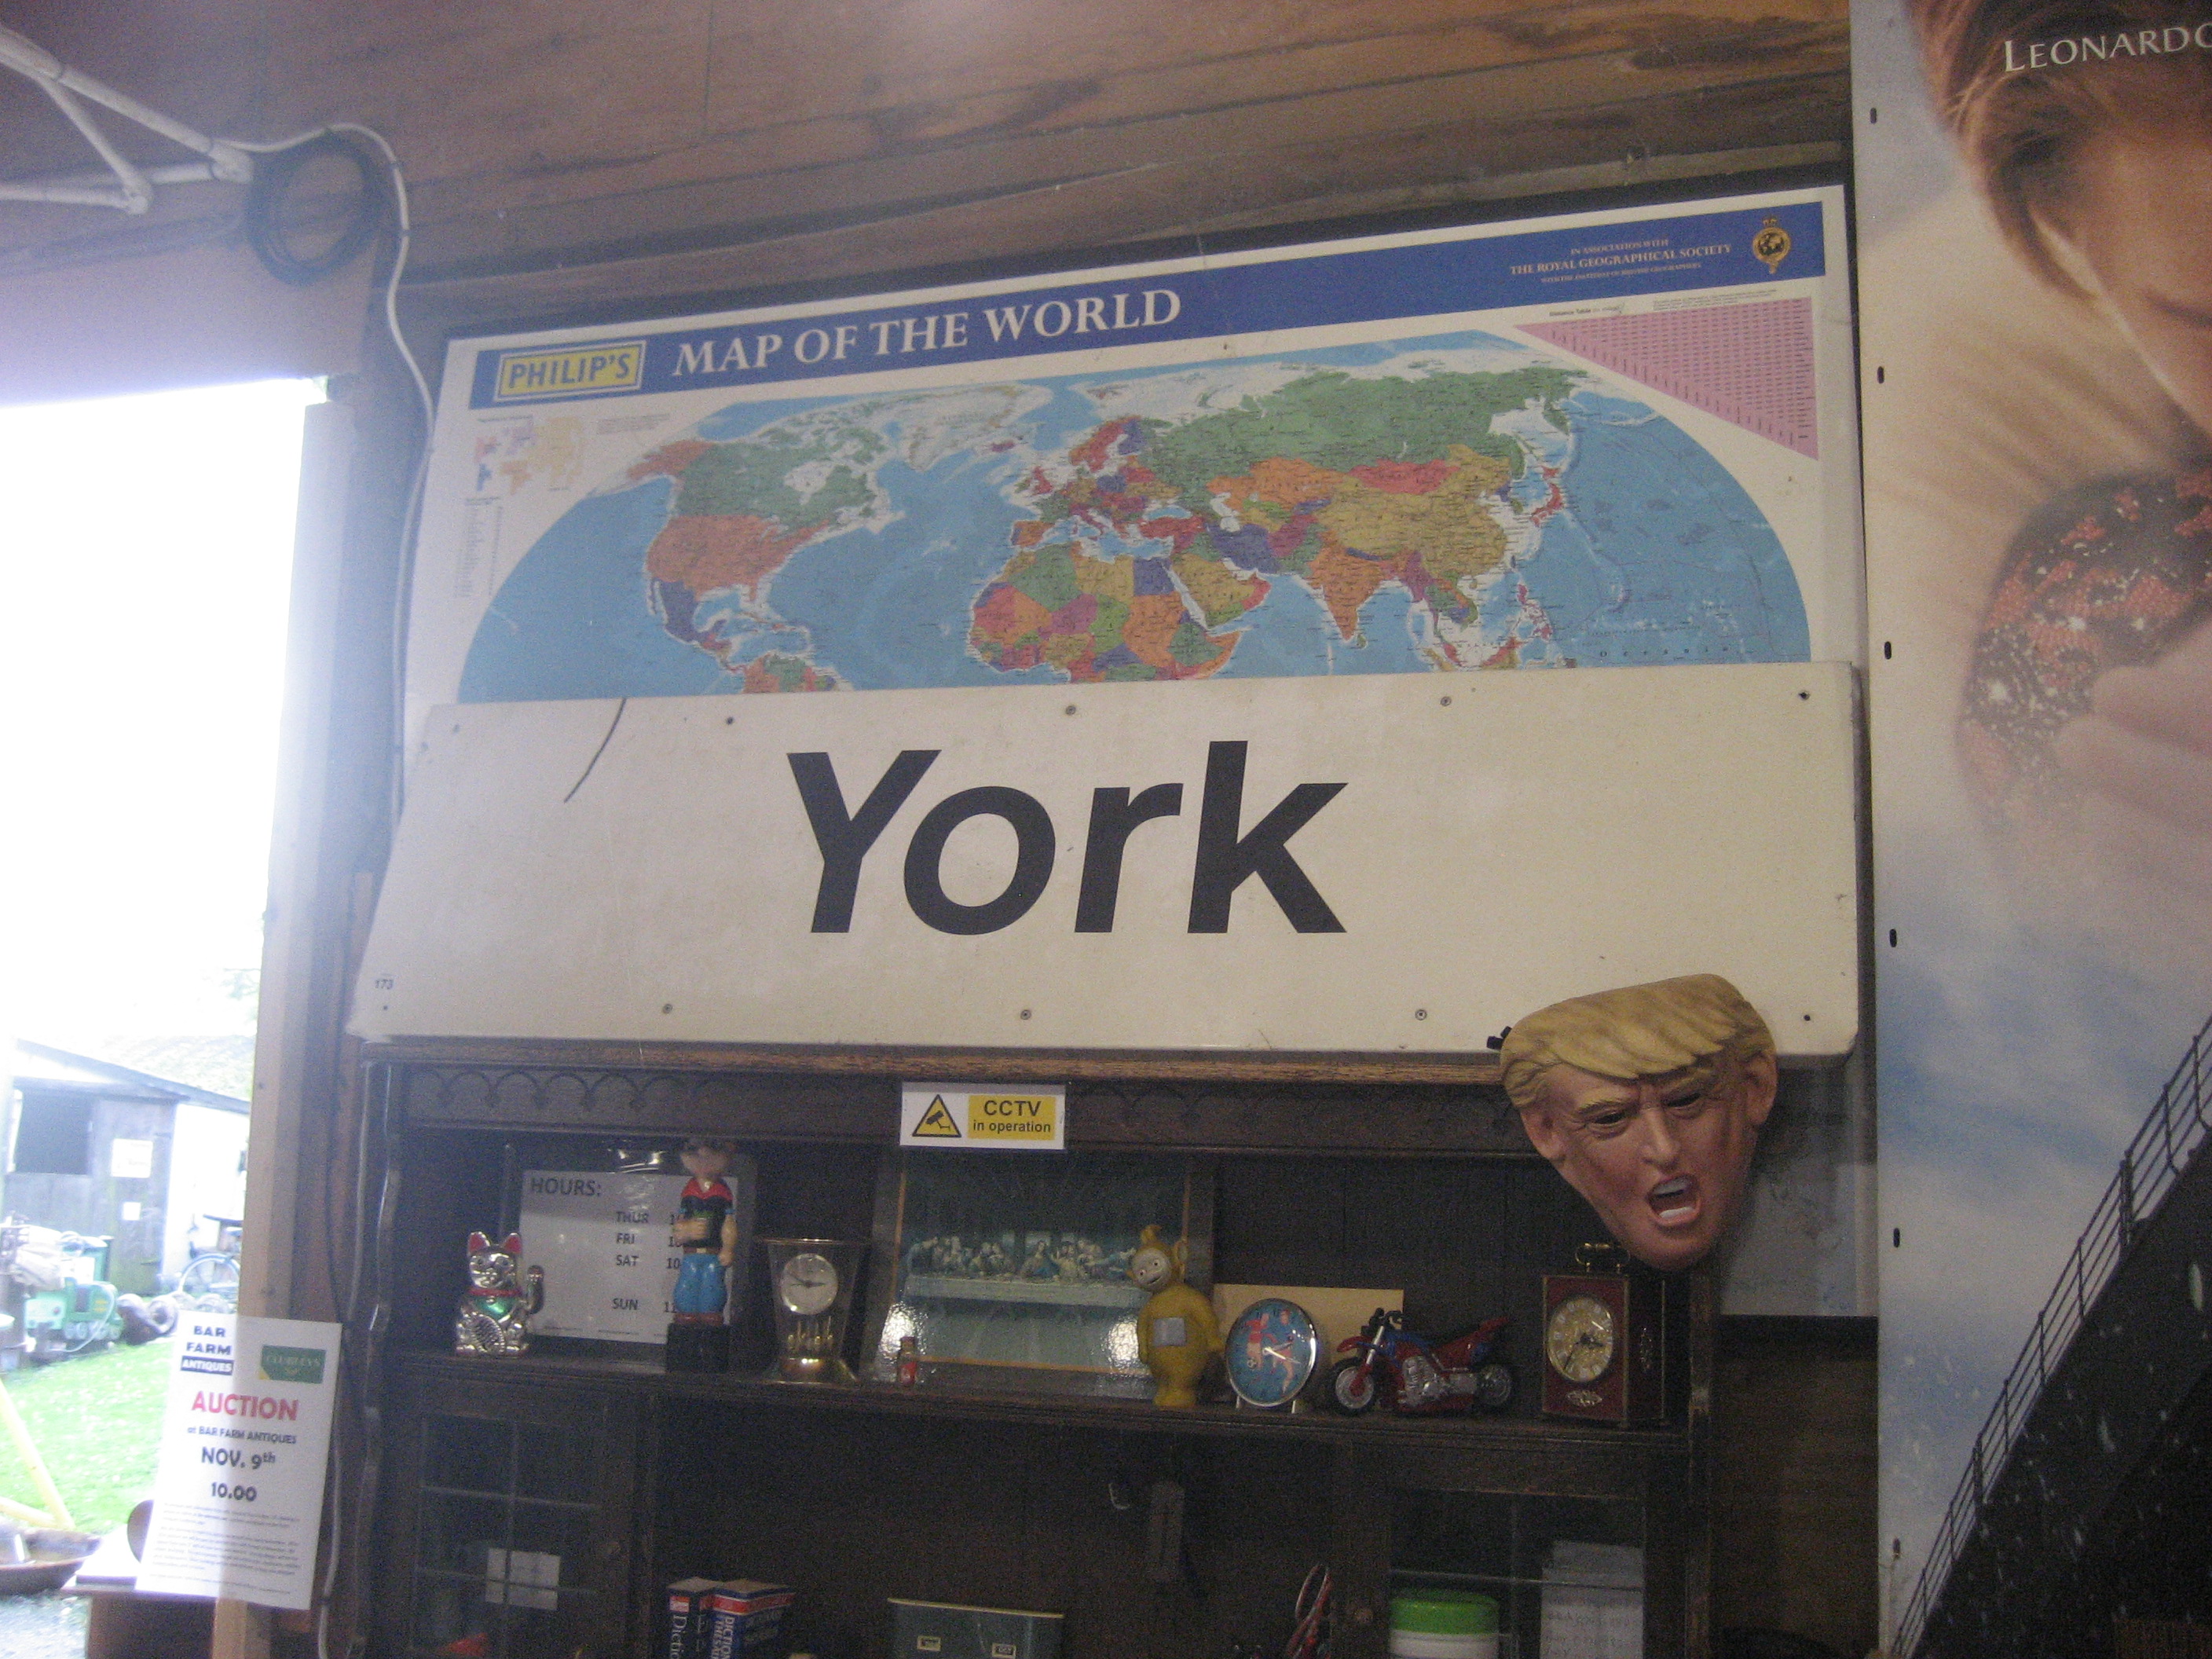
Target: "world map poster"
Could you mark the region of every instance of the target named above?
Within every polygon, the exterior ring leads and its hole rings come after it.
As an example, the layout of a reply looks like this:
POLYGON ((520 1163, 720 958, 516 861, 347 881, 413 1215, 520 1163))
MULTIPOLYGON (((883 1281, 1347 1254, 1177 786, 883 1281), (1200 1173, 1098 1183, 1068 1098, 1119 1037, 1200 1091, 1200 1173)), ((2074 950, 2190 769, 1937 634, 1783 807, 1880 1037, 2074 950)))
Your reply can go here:
POLYGON ((1840 191, 1814 190, 1334 241, 594 329, 458 342, 447 358, 416 571, 409 680, 412 721, 437 703, 1850 659, 1860 656, 1854 428, 1840 191))

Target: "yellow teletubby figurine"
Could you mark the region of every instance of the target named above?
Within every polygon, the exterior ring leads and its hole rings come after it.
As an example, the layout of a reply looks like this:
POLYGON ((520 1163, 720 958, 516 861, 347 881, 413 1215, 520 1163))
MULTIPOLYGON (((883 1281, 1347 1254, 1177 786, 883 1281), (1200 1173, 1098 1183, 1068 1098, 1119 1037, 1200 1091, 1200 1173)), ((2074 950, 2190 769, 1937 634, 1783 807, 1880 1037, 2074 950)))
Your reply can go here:
POLYGON ((1139 1355, 1156 1380, 1155 1404, 1166 1408, 1193 1408, 1198 1404, 1197 1386, 1221 1346, 1221 1336, 1209 1297, 1183 1282, 1188 1252, 1187 1241, 1178 1240, 1170 1249, 1161 1239, 1158 1227, 1146 1224, 1130 1261, 1127 1275, 1139 1287, 1152 1293, 1139 1316, 1139 1355))

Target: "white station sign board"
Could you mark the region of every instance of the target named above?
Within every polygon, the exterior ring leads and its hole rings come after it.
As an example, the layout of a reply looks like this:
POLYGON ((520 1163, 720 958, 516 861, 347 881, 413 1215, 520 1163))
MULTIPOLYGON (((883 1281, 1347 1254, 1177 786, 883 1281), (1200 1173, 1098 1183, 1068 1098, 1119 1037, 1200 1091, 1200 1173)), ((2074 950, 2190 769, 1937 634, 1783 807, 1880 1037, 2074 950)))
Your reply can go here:
POLYGON ((165 1407, 152 1517, 135 1587, 139 1593, 229 1597, 278 1608, 307 1609, 313 1604, 325 1478, 340 1354, 341 1328, 334 1323, 188 1311, 175 1332, 176 1359, 165 1407))
POLYGON ((1803 664, 1289 679, 447 706, 428 721, 356 994, 352 1028, 364 1037, 436 1036, 1035 1048, 1478 1052, 1501 1027, 1559 997, 1692 971, 1724 973, 1766 1014, 1785 1056, 1838 1056, 1855 1042, 1858 1002, 1852 676, 1843 665, 1803 664))

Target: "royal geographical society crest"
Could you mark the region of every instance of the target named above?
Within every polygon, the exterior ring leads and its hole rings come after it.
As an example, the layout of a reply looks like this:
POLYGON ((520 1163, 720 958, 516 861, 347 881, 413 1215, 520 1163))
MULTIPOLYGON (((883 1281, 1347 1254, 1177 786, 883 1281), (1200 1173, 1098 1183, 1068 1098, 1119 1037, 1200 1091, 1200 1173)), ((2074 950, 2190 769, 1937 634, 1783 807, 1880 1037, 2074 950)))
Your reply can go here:
POLYGON ((1767 215, 1752 240, 1752 249, 1755 256, 1767 265, 1771 274, 1777 272, 1779 265, 1790 253, 1794 243, 1790 233, 1781 226, 1777 217, 1767 215))

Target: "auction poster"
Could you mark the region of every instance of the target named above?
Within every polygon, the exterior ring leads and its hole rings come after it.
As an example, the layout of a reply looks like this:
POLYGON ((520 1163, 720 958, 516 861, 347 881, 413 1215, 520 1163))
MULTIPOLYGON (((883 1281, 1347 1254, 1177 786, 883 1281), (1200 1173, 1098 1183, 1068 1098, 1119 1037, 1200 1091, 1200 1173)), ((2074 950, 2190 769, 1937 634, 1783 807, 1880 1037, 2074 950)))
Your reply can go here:
POLYGON ((448 356, 427 488, 408 654, 411 732, 441 703, 1435 672, 1480 668, 1856 659, 1861 638, 1847 264, 1840 189, 1828 188, 1382 236, 639 324, 463 341, 448 356))
POLYGON ((2003 1433, 1972 1455, 1976 1437, 2122 1158, 2212 1006, 2212 807, 2204 721, 2149 720, 2145 709, 2212 708, 2203 624, 2212 597, 2212 470, 2203 459, 2212 408, 2212 10, 2150 0, 2110 5, 1862 0, 1852 9, 1866 485, 1881 1209, 1882 1543, 1890 1619, 1926 1606, 2003 1462, 2003 1433))
POLYGON ((140 1594, 230 1597, 274 1608, 305 1609, 313 1606, 325 1473, 337 1384, 342 1328, 331 1323, 191 1310, 181 1316, 174 1335, 175 1361, 165 1405, 152 1516, 136 1587, 140 1594))

